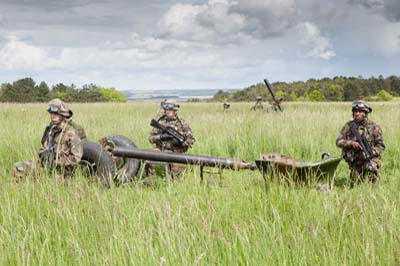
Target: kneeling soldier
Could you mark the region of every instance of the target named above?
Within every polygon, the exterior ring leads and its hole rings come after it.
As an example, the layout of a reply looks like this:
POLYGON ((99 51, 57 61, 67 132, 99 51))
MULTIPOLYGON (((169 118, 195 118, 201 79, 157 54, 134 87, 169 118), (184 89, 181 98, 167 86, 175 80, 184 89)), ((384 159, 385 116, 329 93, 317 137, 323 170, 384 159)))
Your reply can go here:
MULTIPOLYGON (((56 170, 58 176, 65 178, 70 178, 76 165, 78 165, 83 155, 83 148, 79 134, 85 134, 82 128, 80 133, 74 128, 70 119, 74 113, 65 105, 65 103, 58 99, 54 99, 49 102, 47 110, 49 112, 51 121, 45 130, 41 142, 42 146, 39 151, 40 165, 50 170, 56 170)), ((13 173, 16 178, 21 178, 36 169, 37 162, 29 161, 16 163, 13 168, 13 173)))
POLYGON ((379 177, 378 171, 381 166, 381 154, 385 148, 382 131, 380 126, 368 118, 368 114, 372 112, 372 108, 367 105, 364 101, 355 101, 352 105, 353 120, 347 122, 341 130, 336 140, 336 146, 342 148, 342 155, 348 164, 350 169, 350 176, 351 188, 355 184, 366 179, 374 183, 378 181, 379 177))

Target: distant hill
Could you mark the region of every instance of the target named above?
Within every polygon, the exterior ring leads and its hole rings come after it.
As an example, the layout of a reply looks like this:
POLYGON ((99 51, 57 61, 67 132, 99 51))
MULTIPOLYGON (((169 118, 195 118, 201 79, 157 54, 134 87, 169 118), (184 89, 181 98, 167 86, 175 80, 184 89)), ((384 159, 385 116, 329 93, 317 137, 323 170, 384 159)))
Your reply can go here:
POLYGON ((204 100, 211 99, 217 92, 221 90, 230 93, 235 91, 238 89, 176 89, 172 90, 156 90, 148 91, 150 90, 126 91, 121 91, 127 98, 128 102, 143 101, 160 101, 164 99, 174 99, 181 102, 185 102, 191 99, 204 100))

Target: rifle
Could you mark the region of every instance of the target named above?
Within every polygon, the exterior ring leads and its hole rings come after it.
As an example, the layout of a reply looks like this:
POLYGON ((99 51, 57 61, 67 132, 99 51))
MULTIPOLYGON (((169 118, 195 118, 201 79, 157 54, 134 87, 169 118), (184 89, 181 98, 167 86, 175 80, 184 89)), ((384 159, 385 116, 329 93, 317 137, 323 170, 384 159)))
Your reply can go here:
POLYGON ((264 79, 264 81, 271 95, 273 100, 278 107, 278 109, 282 112, 283 112, 283 108, 280 103, 281 103, 281 100, 276 99, 276 97, 272 89, 272 87, 268 80, 266 79, 264 79))
POLYGON ((361 149, 364 154, 367 161, 367 170, 373 173, 377 173, 377 169, 374 168, 372 164, 372 160, 373 156, 372 149, 368 141, 365 136, 361 136, 358 130, 356 123, 352 122, 354 123, 351 123, 350 128, 352 134, 356 139, 357 142, 361 145, 361 149))
POLYGON ((169 126, 165 126, 159 123, 157 120, 153 119, 152 119, 150 124, 152 127, 160 129, 163 132, 161 133, 165 133, 171 136, 178 141, 181 146, 185 141, 185 137, 183 136, 177 131, 173 128, 169 126))
POLYGON ((47 139, 47 149, 42 151, 39 155, 40 157, 41 163, 44 167, 46 164, 48 168, 51 170, 54 159, 54 148, 53 150, 54 142, 54 130, 56 126, 51 124, 46 127, 46 128, 43 135, 41 140, 41 144, 44 145, 47 139))

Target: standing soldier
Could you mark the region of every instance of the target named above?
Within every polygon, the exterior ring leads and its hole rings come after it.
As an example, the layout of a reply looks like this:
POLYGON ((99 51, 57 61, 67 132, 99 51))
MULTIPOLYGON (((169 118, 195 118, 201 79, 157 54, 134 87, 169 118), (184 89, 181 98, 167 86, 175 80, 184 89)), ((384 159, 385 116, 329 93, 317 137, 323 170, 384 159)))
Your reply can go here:
POLYGON ((341 130, 336 140, 337 147, 342 148, 342 155, 348 164, 350 169, 350 177, 351 187, 365 179, 374 183, 379 180, 378 170, 381 168, 381 154, 385 148, 381 127, 368 118, 368 114, 372 112, 372 108, 368 106, 368 104, 363 101, 355 101, 352 105, 353 120, 347 122, 341 130), (364 144, 359 143, 358 138, 363 138, 366 140, 364 144), (370 150, 370 154, 368 154, 368 150, 370 150))
MULTIPOLYGON (((170 127, 180 134, 185 141, 181 142, 172 136, 158 128, 153 128, 150 134, 149 138, 149 142, 156 145, 156 148, 161 151, 165 151, 181 153, 185 153, 194 144, 195 140, 193 136, 192 131, 188 124, 182 119, 178 117, 177 113, 179 106, 176 101, 172 100, 166 100, 164 103, 165 114, 158 119, 158 121, 162 126, 166 127, 170 127)), ((172 163, 169 166, 171 173, 174 174, 179 175, 181 171, 181 165, 172 163)))
MULTIPOLYGON (((65 104, 65 103, 58 99, 54 99, 49 102, 47 110, 50 115, 50 125, 46 127, 41 141, 42 145, 39 151, 39 157, 41 165, 50 170, 56 170, 58 177, 69 178, 72 176, 74 168, 81 160, 83 153, 83 147, 79 136, 79 132, 72 126, 70 118, 72 117, 73 113, 65 104)), ((32 171, 36 168, 36 163, 32 161, 17 162, 13 168, 13 173, 16 178, 20 178, 32 171)), ((82 133, 85 134, 81 127, 82 133)))
POLYGON ((254 111, 258 109, 263 109, 263 106, 262 97, 258 96, 256 98, 256 102, 254 106, 250 108, 252 109, 249 110, 254 110, 254 111))

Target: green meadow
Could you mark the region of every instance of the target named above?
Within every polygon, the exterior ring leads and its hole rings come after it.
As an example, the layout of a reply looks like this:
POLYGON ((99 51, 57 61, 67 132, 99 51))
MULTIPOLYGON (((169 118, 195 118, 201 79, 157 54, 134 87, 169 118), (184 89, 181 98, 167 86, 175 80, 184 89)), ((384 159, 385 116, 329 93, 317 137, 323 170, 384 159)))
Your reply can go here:
MULTIPOLYGON (((333 186, 327 191, 319 191, 312 186, 302 187, 271 182, 267 188, 260 172, 246 170, 238 171, 224 170, 222 176, 211 174, 209 182, 200 183, 199 167, 189 165, 182 179, 172 182, 159 181, 155 186, 133 184, 107 189, 79 175, 69 182, 58 183, 44 171, 40 171, 35 178, 16 183, 10 173, 14 162, 36 158, 44 128, 50 122, 45 104, 0 104, 0 265, 330 265, 400 265, 400 122, 400 101, 385 103, 371 103, 373 110, 369 117, 382 126, 386 145, 380 185, 362 184, 350 190, 347 184, 349 172, 344 160, 339 165, 333 186)), ((240 158, 253 163, 262 153, 277 152, 305 161, 318 161, 324 151, 338 157, 340 150, 334 145, 337 134, 346 121, 351 119, 351 103, 284 103, 285 111, 277 114, 249 111, 253 103, 233 103, 228 113, 223 112, 222 103, 182 103, 179 113, 192 127, 197 142, 188 153, 231 158, 240 158)), ((119 134, 130 138, 140 148, 152 148, 147 139, 150 131, 149 121, 156 116, 159 103, 126 103, 122 104, 70 104, 76 122, 85 127, 89 140, 96 141, 105 136, 119 134)))

